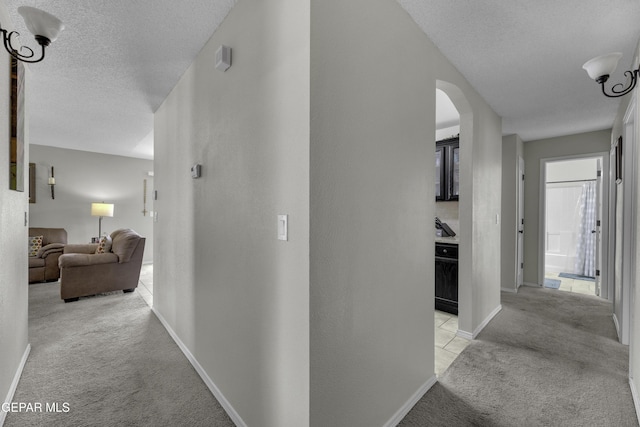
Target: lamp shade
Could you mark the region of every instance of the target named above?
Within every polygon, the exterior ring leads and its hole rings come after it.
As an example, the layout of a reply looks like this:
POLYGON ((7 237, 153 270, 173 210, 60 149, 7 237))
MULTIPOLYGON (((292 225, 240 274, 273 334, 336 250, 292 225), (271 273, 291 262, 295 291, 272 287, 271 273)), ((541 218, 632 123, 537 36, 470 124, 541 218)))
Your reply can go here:
POLYGON ((617 65, 622 56, 621 52, 615 52, 594 58, 586 62, 583 67, 587 72, 590 78, 597 81, 599 77, 611 75, 614 72, 617 65))
POLYGON ((25 6, 18 7, 18 13, 22 16, 29 31, 35 36, 44 36, 52 42, 56 40, 60 32, 66 27, 58 18, 48 13, 33 7, 25 6))
POLYGON ((114 205, 106 203, 91 203, 91 216, 108 217, 113 217, 114 209, 114 205))

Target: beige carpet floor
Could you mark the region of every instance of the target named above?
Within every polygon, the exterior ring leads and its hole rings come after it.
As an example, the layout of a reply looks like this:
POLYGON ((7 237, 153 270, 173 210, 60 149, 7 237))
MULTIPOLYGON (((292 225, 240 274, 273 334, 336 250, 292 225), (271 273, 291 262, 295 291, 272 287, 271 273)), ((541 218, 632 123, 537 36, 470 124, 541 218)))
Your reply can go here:
POLYGON ((14 402, 39 403, 46 409, 46 403, 57 403, 61 412, 34 412, 8 413, 4 427, 54 426, 234 426, 232 422, 183 354, 137 292, 126 294, 120 292, 96 297, 82 298, 76 302, 65 304, 59 297, 59 282, 29 285, 29 330, 32 349, 14 397, 14 402), (64 412, 65 402, 69 412, 64 412))
POLYGON ((523 287, 518 294, 502 293, 503 309, 467 347, 402 421, 399 426, 483 426, 549 426, 576 427, 599 426, 624 427, 638 425, 628 380, 628 348, 618 343, 611 315, 611 304, 594 296, 588 296, 537 288, 523 287))

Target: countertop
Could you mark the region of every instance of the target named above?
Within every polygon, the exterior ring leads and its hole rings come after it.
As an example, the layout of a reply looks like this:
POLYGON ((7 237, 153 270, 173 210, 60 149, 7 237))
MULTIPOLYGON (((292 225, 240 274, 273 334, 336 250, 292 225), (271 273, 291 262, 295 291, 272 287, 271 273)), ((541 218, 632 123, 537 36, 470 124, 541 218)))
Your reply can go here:
POLYGON ((440 243, 459 244, 459 236, 457 235, 453 237, 440 237, 436 236, 435 238, 435 242, 440 243))

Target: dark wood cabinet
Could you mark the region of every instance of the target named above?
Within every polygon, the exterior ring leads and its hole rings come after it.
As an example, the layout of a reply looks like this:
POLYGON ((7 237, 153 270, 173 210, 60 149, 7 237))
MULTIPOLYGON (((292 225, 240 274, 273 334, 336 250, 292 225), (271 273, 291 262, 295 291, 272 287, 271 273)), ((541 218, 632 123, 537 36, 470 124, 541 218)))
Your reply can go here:
POLYGON ((459 199, 459 166, 460 162, 459 149, 459 136, 436 142, 436 186, 435 190, 436 196, 436 201, 450 201, 459 199))
POLYGON ((436 243, 435 260, 435 309, 458 315, 458 245, 445 243, 436 243))

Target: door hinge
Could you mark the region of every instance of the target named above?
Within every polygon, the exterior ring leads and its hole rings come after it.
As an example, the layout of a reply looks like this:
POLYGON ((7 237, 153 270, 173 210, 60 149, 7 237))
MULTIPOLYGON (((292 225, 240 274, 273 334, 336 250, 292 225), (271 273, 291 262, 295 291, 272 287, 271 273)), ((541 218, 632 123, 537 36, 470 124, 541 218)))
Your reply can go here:
POLYGON ((602 176, 602 171, 600 170, 597 171, 597 176, 600 177, 602 176))
POLYGON ((524 182, 525 178, 525 176, 523 173, 522 175, 522 179, 524 182))
POLYGON ((600 276, 600 270, 596 270, 596 275, 597 277, 600 276))
POLYGON ((521 263, 520 268, 523 269, 524 267, 524 263, 521 263))
POLYGON ((601 220, 597 220, 596 222, 596 226, 599 226, 597 227, 601 226, 601 220))
POLYGON ((522 218, 521 221, 521 225, 524 225, 524 218, 522 218))

